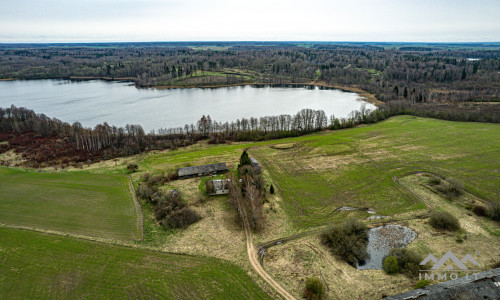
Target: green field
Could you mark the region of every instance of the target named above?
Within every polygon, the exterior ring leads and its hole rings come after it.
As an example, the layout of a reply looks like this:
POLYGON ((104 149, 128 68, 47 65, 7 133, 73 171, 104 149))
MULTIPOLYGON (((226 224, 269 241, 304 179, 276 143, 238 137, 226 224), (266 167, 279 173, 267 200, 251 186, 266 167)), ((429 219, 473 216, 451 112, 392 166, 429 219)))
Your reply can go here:
POLYGON ((199 144, 174 151, 148 154, 138 161, 141 169, 155 172, 184 166, 216 162, 231 162, 235 166, 243 149, 248 148, 251 156, 255 157, 262 163, 285 200, 280 203, 298 230, 327 224, 340 216, 332 216, 333 210, 342 206, 371 207, 379 214, 390 215, 424 208, 423 204, 410 197, 393 182, 393 177, 412 171, 431 171, 459 181, 469 190, 485 198, 500 201, 500 174, 500 125, 488 123, 455 122, 409 116, 397 116, 376 124, 338 131, 324 132, 301 137, 261 142, 224 145, 199 144), (277 149, 283 143, 289 149, 277 149))
POLYGON ((243 270, 231 263, 213 258, 168 254, 146 250, 124 247, 66 237, 0 227, 0 298, 7 299, 126 299, 268 299, 267 295, 261 290, 243 270))
POLYGON ((48 230, 88 236, 122 240, 142 239, 142 225, 138 221, 138 215, 130 193, 129 178, 123 175, 106 175, 63 173, 41 173, 30 171, 23 171, 4 168, 0 168, 0 223, 12 225, 32 227, 42 230, 48 230))
POLYGON ((375 209, 378 214, 389 215, 424 208, 423 204, 410 197, 395 184, 392 178, 411 171, 432 171, 461 182, 468 189, 488 199, 499 201, 500 167, 500 125, 494 124, 453 122, 404 116, 398 116, 377 124, 319 135, 314 135, 295 139, 293 145, 287 149, 279 149, 275 146, 253 147, 249 154, 257 157, 269 172, 284 198, 282 205, 297 229, 327 224, 332 220, 332 214, 335 209, 342 206, 369 207, 375 209))

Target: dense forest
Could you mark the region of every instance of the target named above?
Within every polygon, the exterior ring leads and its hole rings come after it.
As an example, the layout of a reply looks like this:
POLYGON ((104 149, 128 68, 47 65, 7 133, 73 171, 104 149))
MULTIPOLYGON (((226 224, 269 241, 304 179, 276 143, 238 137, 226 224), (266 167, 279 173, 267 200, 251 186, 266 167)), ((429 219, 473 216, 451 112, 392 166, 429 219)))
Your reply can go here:
POLYGON ((0 109, 0 154, 11 150, 24 156, 24 164, 32 167, 80 165, 86 163, 158 149, 172 149, 189 145, 205 139, 210 143, 224 143, 230 141, 255 141, 296 136, 327 129, 336 130, 379 121, 398 114, 404 114, 460 121, 500 122, 500 49, 470 44, 449 47, 439 44, 426 47, 387 47, 377 44, 345 44, 323 43, 304 45, 294 43, 222 43, 214 44, 194 43, 131 43, 127 44, 17 45, 0 45, 0 79, 83 78, 123 79, 132 80, 140 87, 162 86, 171 87, 202 86, 217 86, 239 84, 274 84, 278 85, 301 84, 339 87, 349 89, 357 88, 374 95, 382 102, 375 111, 361 107, 361 111, 354 111, 346 118, 329 117, 321 110, 304 109, 295 114, 243 119, 222 123, 203 115, 196 124, 187 124, 181 128, 159 129, 146 134, 140 125, 130 125, 120 128, 105 123, 86 129, 79 123, 69 124, 25 108, 9 107, 0 109))
POLYGON ((500 47, 487 47, 482 44, 435 44, 418 46, 404 45, 389 47, 382 43, 316 43, 306 44, 286 42, 274 43, 227 42, 223 43, 135 43, 113 44, 84 44, 0 45, 0 79, 14 78, 25 79, 56 78, 100 78, 133 80, 140 87, 163 86, 172 87, 195 86, 214 86, 250 83, 282 84, 297 83, 312 83, 343 87, 358 87, 374 95, 381 101, 404 100, 415 102, 484 102, 499 101, 500 75, 500 47))

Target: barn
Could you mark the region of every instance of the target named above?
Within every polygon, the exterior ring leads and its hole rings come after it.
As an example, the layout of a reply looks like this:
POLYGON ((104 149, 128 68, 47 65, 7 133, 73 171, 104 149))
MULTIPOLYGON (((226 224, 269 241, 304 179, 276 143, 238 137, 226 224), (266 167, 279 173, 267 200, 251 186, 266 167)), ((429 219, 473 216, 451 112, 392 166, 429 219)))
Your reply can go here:
POLYGON ((195 177, 199 176, 203 176, 215 174, 224 173, 228 171, 228 169, 226 165, 226 163, 213 163, 215 164, 211 164, 196 166, 180 168, 178 170, 178 175, 179 179, 183 179, 195 177))

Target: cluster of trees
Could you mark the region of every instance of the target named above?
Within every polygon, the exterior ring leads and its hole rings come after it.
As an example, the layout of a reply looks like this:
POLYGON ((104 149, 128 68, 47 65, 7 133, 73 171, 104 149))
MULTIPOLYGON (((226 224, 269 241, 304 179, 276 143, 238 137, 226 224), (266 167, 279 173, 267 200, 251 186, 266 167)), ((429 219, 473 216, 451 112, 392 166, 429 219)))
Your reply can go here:
POLYGON ((198 47, 205 47, 205 43, 142 43, 103 45, 54 45, 48 47, 41 45, 0 46, 0 78, 20 78, 24 79, 86 77, 127 78, 135 81, 139 86, 172 85, 184 86, 183 81, 188 81, 192 85, 218 85, 248 82, 245 76, 250 77, 253 82, 277 84, 296 83, 305 83, 317 80, 332 85, 355 85, 375 95, 380 101, 403 100, 417 102, 456 101, 460 102, 479 101, 498 101, 498 87, 496 83, 500 81, 500 50, 478 49, 467 49, 467 46, 450 48, 440 47, 405 47, 385 49, 374 44, 324 43, 312 44, 307 49, 295 43, 236 43, 220 43, 218 51, 206 50, 201 52, 198 47), (205 74, 199 81, 200 71, 205 74))
POLYGON ((368 239, 368 229, 365 224, 354 218, 349 218, 341 224, 334 225, 328 232, 322 235, 322 243, 329 247, 332 253, 343 259, 352 266, 356 266, 358 264, 362 264, 369 259, 369 255, 367 251, 368 239))
POLYGON ((182 200, 181 194, 176 190, 172 190, 167 193, 162 192, 158 187, 163 182, 169 179, 162 176, 152 176, 147 172, 142 179, 143 182, 139 186, 136 192, 138 197, 148 202, 153 207, 155 219, 163 226, 167 229, 174 228, 184 228, 200 220, 201 219, 200 215, 190 208, 186 202, 182 200))
POLYGON ((245 222, 245 216, 246 214, 250 227, 254 230, 258 231, 263 229, 265 225, 265 217, 263 209, 266 193, 266 184, 264 179, 260 173, 251 164, 250 158, 245 150, 241 156, 238 168, 238 178, 235 174, 231 174, 229 184, 229 200, 237 212, 238 217, 241 222, 245 222))
POLYGON ((367 109, 363 104, 359 110, 351 112, 347 118, 337 118, 333 115, 327 117, 323 110, 304 109, 293 115, 284 114, 277 116, 268 116, 257 118, 244 118, 229 122, 218 122, 204 115, 197 123, 178 128, 160 129, 146 133, 140 125, 127 125, 123 127, 110 126, 106 123, 100 124, 92 128, 85 128, 78 122, 70 124, 21 107, 0 108, 0 133, 11 134, 2 140, 9 140, 9 145, 2 145, 0 151, 4 152, 11 149, 22 152, 31 151, 25 158, 39 163, 46 162, 57 164, 61 162, 58 157, 67 162, 84 162, 136 154, 150 150, 173 149, 193 144, 200 140, 208 139, 209 143, 224 143, 228 141, 256 141, 298 136, 326 129, 334 130, 353 127, 360 124, 374 123, 392 116, 404 114, 458 121, 500 122, 500 106, 473 103, 459 107, 452 104, 413 103, 408 101, 390 101, 373 110, 367 109))
POLYGON ((421 268, 420 263, 423 259, 423 257, 414 251, 406 248, 396 248, 391 250, 389 254, 384 258, 383 263, 383 270, 389 274, 403 273, 404 274, 411 277, 417 276, 421 268))

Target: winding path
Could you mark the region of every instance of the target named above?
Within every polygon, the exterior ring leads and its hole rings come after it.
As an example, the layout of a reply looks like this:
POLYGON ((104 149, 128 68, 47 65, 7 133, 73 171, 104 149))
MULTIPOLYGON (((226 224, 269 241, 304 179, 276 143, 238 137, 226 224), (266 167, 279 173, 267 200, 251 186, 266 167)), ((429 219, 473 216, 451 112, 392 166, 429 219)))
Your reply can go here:
POLYGON ((241 214, 243 221, 244 227, 247 245, 247 250, 248 256, 250 263, 256 272, 281 295, 284 299, 295 300, 295 298, 289 293, 276 281, 266 272, 260 263, 258 259, 257 251, 253 244, 252 237, 252 232, 250 228, 246 214, 243 210, 241 214))

